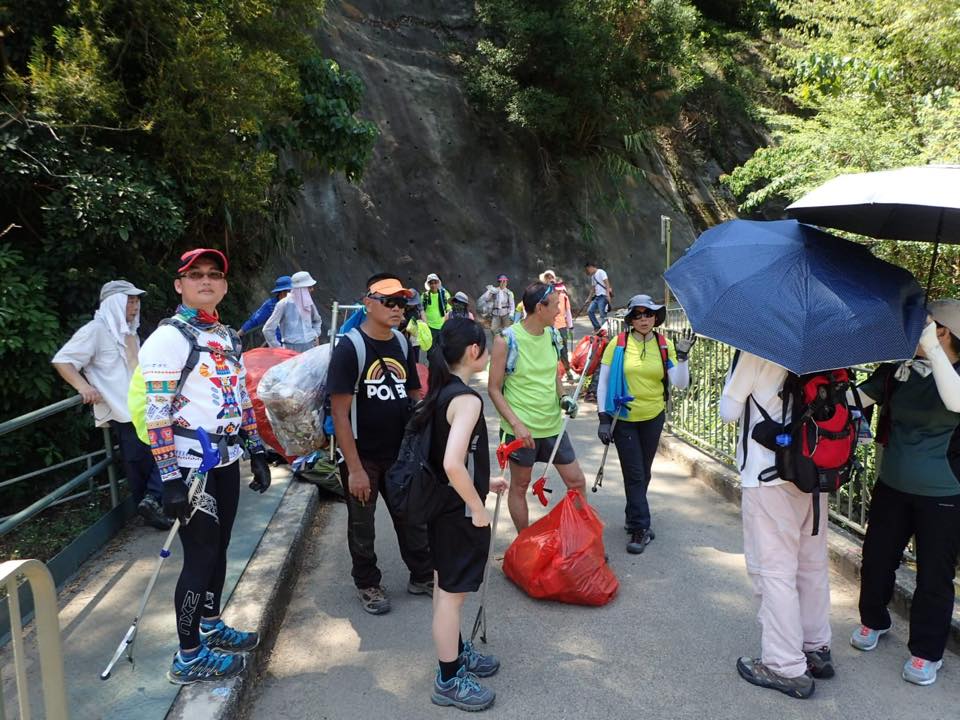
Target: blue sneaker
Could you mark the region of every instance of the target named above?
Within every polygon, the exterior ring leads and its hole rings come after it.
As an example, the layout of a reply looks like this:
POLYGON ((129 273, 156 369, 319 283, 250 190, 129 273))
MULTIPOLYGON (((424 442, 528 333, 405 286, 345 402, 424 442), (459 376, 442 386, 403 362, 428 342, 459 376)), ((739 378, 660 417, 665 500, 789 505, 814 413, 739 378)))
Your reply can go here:
POLYGON ((912 655, 911 658, 905 663, 902 674, 902 678, 908 682, 918 685, 925 686, 933 684, 937 678, 937 672, 942 665, 942 660, 932 661, 921 658, 912 655))
POLYGON ((242 672, 245 666, 244 656, 227 654, 211 650, 202 645, 199 652, 192 660, 184 661, 178 651, 175 655, 171 667, 167 674, 168 681, 177 685, 187 685, 202 681, 222 681, 237 675, 242 672))
POLYGON ((249 651, 257 647, 259 640, 258 633, 239 631, 225 624, 220 618, 215 624, 210 625, 201 620, 199 632, 201 644, 205 647, 225 653, 240 653, 249 651))
POLYGON ((493 704, 495 699, 495 692, 479 683, 476 675, 467 671, 465 666, 461 666, 455 677, 446 682, 441 681, 439 668, 437 672, 431 700, 434 704, 441 706, 452 706, 462 710, 473 712, 485 710, 493 704))
POLYGON ((466 670, 480 678, 484 678, 492 676, 499 670, 500 662, 496 656, 492 655, 484 655, 477 652, 471 641, 464 642, 464 650, 460 657, 466 670))
POLYGON ((851 645, 855 648, 862 651, 870 651, 876 648, 880 637, 888 632, 890 629, 876 630, 872 629, 864 625, 860 625, 853 633, 850 640, 851 645))

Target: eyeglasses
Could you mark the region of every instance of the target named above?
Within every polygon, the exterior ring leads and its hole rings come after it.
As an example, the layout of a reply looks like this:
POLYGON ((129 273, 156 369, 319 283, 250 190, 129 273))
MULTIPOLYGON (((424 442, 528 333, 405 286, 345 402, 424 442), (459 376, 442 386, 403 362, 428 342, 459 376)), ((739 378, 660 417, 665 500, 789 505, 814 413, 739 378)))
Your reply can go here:
POLYGON ((179 278, 186 278, 192 281, 201 281, 205 278, 216 281, 225 280, 226 274, 221 271, 213 271, 205 272, 198 270, 191 270, 180 275, 179 278))
POLYGON ((645 309, 633 310, 630 315, 630 319, 647 318, 656 318, 656 311, 645 309))
POLYGON ((405 298, 392 296, 384 296, 373 294, 368 294, 367 297, 377 301, 387 308, 392 309, 398 308, 403 309, 407 309, 407 301, 405 298))
POLYGON ((548 284, 541 297, 537 302, 540 304, 547 304, 547 299, 551 293, 553 293, 555 288, 553 284, 548 284))

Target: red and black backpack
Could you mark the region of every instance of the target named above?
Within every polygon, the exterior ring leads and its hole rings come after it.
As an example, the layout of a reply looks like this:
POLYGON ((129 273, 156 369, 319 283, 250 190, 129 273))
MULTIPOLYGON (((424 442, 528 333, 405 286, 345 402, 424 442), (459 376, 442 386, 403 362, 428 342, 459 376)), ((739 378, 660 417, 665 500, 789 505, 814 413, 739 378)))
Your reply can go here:
MULTIPOLYGON (((777 422, 754 400, 764 419, 755 426, 751 434, 758 443, 775 452, 776 465, 761 472, 759 478, 762 483, 780 479, 794 483, 801 491, 813 494, 814 516, 814 536, 819 532, 819 496, 821 492, 834 492, 854 478, 860 467, 855 455, 861 414, 847 404, 846 394, 852 383, 852 374, 846 368, 799 376, 789 372, 780 393, 784 422, 777 422)), ((749 400, 745 427, 749 427, 749 400)), ((744 438, 744 465, 746 460, 746 438, 744 438)))

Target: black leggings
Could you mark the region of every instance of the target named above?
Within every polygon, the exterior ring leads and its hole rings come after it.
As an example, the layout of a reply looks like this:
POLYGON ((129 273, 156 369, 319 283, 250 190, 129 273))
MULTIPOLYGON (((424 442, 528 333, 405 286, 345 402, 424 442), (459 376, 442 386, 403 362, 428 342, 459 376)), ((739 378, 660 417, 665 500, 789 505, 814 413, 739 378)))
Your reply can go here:
MULTIPOLYGON (((216 499, 218 522, 205 512, 196 511, 188 524, 180 527, 179 534, 183 552, 183 565, 175 593, 175 609, 179 641, 181 649, 191 649, 199 646, 200 605, 203 617, 214 617, 220 614, 221 595, 225 579, 227 551, 238 506, 240 481, 240 462, 213 469, 206 476, 206 492, 216 499)), ((185 479, 189 470, 181 469, 185 479)))

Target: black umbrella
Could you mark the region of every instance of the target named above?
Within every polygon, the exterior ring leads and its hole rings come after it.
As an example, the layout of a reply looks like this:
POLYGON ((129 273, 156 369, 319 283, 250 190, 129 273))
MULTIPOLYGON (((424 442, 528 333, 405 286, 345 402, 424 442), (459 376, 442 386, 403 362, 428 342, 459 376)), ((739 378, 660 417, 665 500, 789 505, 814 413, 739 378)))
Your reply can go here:
POLYGON ((788 215, 802 222, 856 233, 873 238, 935 242, 927 286, 929 291, 940 242, 960 244, 960 166, 931 165, 881 171, 841 175, 813 190, 787 208, 788 215))

